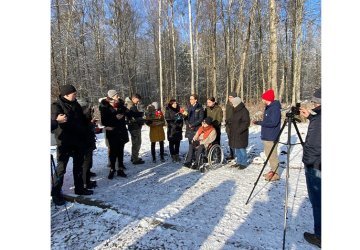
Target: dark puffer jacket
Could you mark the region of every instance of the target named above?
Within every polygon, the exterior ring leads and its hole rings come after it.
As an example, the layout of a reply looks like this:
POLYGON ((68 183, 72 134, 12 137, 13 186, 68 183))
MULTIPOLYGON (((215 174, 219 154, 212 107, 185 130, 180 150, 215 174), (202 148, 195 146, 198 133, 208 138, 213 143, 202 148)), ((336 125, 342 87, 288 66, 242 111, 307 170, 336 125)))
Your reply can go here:
POLYGON ((88 132, 88 128, 86 118, 80 105, 76 100, 72 102, 60 96, 59 95, 59 99, 51 105, 51 119, 55 121, 59 114, 65 114, 67 117, 67 122, 58 125, 54 132, 58 147, 75 147, 83 149, 87 146, 88 132))
POLYGON ((140 130, 145 123, 144 118, 143 120, 144 112, 140 112, 138 108, 138 105, 136 105, 129 99, 131 98, 126 98, 125 101, 126 108, 131 111, 131 115, 128 116, 128 127, 129 131, 138 130, 140 130))
POLYGON ((279 101, 277 100, 276 100, 266 106, 263 118, 263 121, 257 121, 256 123, 257 125, 261 125, 261 139, 267 141, 274 141, 276 140, 278 135, 279 135, 281 122, 281 106, 279 101))
POLYGON ((239 105, 234 108, 232 116, 230 119, 229 140, 229 145, 231 148, 235 148, 237 149, 242 148, 246 148, 248 145, 249 129, 248 129, 250 125, 250 119, 249 112, 245 106, 242 102, 239 105))
POLYGON ((168 141, 181 141, 183 137, 182 136, 183 118, 181 113, 180 112, 180 108, 178 105, 176 109, 175 109, 170 105, 169 104, 166 108, 165 113, 165 119, 167 123, 167 137, 168 141))
POLYGON ((317 113, 315 114, 317 115, 310 115, 308 118, 310 121, 306 138, 303 149, 303 160, 302 158, 303 163, 307 165, 309 167, 313 167, 317 169, 321 170, 321 106, 320 106, 312 110, 317 113))
POLYGON ((117 110, 111 106, 109 102, 105 99, 100 102, 99 108, 101 116, 101 121, 104 126, 108 127, 112 127, 115 129, 111 130, 108 130, 106 133, 107 138, 112 137, 118 139, 116 140, 125 144, 129 141, 128 132, 127 128, 126 127, 126 122, 125 117, 130 115, 129 114, 129 110, 124 106, 122 102, 119 103, 119 108, 118 106, 117 110), (122 119, 117 119, 116 115, 118 115, 118 114, 122 115, 122 119))
POLYGON ((204 118, 204 110, 201 105, 197 102, 194 106, 190 105, 188 108, 188 114, 185 118, 186 128, 185 137, 189 139, 189 141, 191 141, 195 135, 202 122, 204 118))

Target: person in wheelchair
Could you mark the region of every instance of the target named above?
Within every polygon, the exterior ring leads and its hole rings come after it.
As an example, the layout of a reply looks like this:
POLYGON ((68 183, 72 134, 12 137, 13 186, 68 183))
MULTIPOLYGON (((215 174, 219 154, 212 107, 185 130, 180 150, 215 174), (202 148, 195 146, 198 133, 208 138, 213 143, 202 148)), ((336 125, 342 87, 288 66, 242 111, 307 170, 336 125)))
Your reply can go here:
POLYGON ((211 117, 208 117, 203 120, 202 125, 198 130, 195 135, 192 141, 193 147, 195 151, 195 157, 196 159, 194 163, 191 168, 194 169, 199 169, 199 163, 201 155, 202 152, 209 148, 210 145, 215 141, 216 137, 216 130, 213 126, 212 124, 213 120, 211 117))

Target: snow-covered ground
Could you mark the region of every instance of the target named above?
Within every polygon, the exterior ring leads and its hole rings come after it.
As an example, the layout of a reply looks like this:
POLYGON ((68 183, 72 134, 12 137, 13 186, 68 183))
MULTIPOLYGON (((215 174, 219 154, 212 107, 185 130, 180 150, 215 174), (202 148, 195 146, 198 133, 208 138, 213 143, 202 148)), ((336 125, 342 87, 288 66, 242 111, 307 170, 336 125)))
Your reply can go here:
MULTIPOLYGON (((67 202, 67 208, 70 218, 69 222, 64 206, 57 207, 51 206, 51 241, 52 249, 282 249, 284 221, 286 154, 281 154, 281 151, 286 151, 286 145, 279 144, 278 153, 282 164, 280 181, 272 183, 267 182, 261 177, 248 205, 245 204, 263 165, 259 164, 250 164, 244 171, 230 167, 232 163, 203 174, 198 171, 183 167, 180 163, 175 164, 171 162, 168 150, 168 141, 165 141, 165 150, 168 154, 166 163, 152 163, 150 149, 149 128, 144 125, 142 135, 142 145, 140 155, 147 163, 134 166, 130 162, 131 142, 127 143, 125 149, 125 162, 127 178, 116 177, 112 180, 108 180, 107 153, 103 134, 98 135, 97 148, 94 152, 94 164, 92 171, 97 173, 96 179, 98 186, 94 191, 94 195, 86 197, 100 202, 106 206, 94 206, 67 202)), ((311 208, 307 193, 304 172, 302 165, 302 148, 299 144, 292 147, 290 155, 290 169, 288 205, 288 215, 286 233, 286 249, 316 249, 303 239, 303 231, 313 232, 313 220, 311 208)), ((260 155, 263 149, 260 137, 260 126, 252 126, 250 129, 248 153, 250 159, 260 155)), ((70 160, 64 182, 63 190, 65 194, 73 195, 72 161, 70 160)), ((188 142, 185 138, 181 143, 180 153, 183 158, 187 151, 188 142)), ((305 139, 308 124, 298 124, 303 139, 305 139)), ((222 143, 226 155, 227 153, 227 136, 223 129, 222 134, 222 143)), ((299 139, 292 127, 292 143, 299 143, 299 139)), ((287 129, 285 128, 280 141, 285 143, 287 139, 287 129)), ((269 170, 267 166, 264 172, 269 170)))

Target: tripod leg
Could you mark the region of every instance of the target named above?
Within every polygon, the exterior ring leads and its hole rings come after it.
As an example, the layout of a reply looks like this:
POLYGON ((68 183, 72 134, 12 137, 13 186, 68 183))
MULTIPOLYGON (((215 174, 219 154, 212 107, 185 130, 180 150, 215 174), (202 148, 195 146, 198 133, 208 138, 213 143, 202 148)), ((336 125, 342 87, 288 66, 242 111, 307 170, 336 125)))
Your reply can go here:
POLYGON ((274 149, 277 145, 279 141, 281 134, 287 124, 287 120, 285 120, 280 130, 276 140, 275 140, 273 145, 268 156, 267 157, 266 161, 264 163, 263 167, 260 172, 258 177, 254 184, 254 186, 245 204, 247 205, 248 204, 252 194, 253 193, 258 182, 269 160, 271 155, 272 154, 274 149))
POLYGON ((304 145, 304 141, 302 139, 301 135, 294 119, 292 122, 294 126, 298 136, 300 140, 302 147, 304 145))

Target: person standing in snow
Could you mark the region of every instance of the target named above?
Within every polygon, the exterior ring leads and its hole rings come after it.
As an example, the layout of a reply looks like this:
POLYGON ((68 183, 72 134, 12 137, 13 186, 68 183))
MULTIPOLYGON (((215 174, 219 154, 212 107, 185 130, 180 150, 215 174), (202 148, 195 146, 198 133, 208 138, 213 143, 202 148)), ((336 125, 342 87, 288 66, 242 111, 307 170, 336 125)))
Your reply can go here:
POLYGON ((138 108, 139 102, 140 104, 141 96, 138 94, 133 94, 130 98, 132 99, 128 98, 125 99, 126 105, 126 107, 131 111, 138 114, 137 115, 132 117, 128 120, 128 129, 130 133, 131 137, 132 146, 131 150, 132 150, 131 160, 134 165, 142 164, 146 163, 139 156, 139 152, 141 145, 141 129, 144 124, 143 116, 143 112, 140 112, 138 108))
POLYGON ((214 140, 214 144, 219 144, 220 146, 221 130, 221 125, 223 118, 223 111, 222 109, 215 100, 215 98, 213 97, 211 97, 207 99, 207 108, 206 106, 204 117, 211 117, 213 121, 212 124, 216 131, 217 136, 215 142, 214 140))
POLYGON ((193 150, 192 141, 198 129, 199 129, 204 118, 204 111, 202 106, 198 101, 198 97, 195 93, 190 96, 190 106, 188 107, 187 114, 185 117, 186 128, 185 137, 188 138, 189 146, 188 152, 184 165, 186 167, 191 167, 193 155, 193 150))
POLYGON ((314 228, 314 233, 305 232, 304 235, 305 240, 321 248, 321 88, 314 92, 312 99, 314 107, 311 112, 304 108, 300 108, 300 114, 310 121, 307 134, 303 148, 303 156, 302 160, 304 164, 307 187, 309 198, 313 208, 314 228))
POLYGON ((183 116, 183 111, 177 103, 175 99, 171 99, 168 104, 165 111, 165 117, 167 124, 167 138, 169 142, 169 146, 170 154, 172 158, 173 162, 180 162, 179 152, 180 144, 180 143, 183 137, 182 138, 183 116))
MULTIPOLYGON (((228 101, 226 105, 225 112, 225 123, 226 131, 228 138, 229 143, 230 141, 230 133, 231 119, 233 114, 233 110, 234 108, 232 102, 233 98, 237 97, 237 96, 236 92, 230 92, 228 97, 228 101)), ((233 149, 232 149, 229 144, 230 155, 225 159, 228 160, 233 160, 234 158, 234 153, 233 149)))
MULTIPOLYGON (((262 102, 266 105, 262 121, 254 121, 253 124, 261 126, 261 138, 263 142, 265 155, 269 157, 270 152, 280 132, 281 114, 281 106, 279 101, 275 99, 274 91, 271 88, 262 94, 262 102)), ((276 145, 270 157, 269 161, 271 169, 265 176, 265 180, 270 181, 276 181, 280 179, 278 165, 279 164, 277 147, 276 145)))
POLYGON ((93 189, 97 186, 96 181, 94 181, 90 180, 91 176, 96 176, 96 174, 90 171, 92 167, 93 163, 93 152, 96 148, 96 137, 95 132, 96 120, 93 116, 94 110, 87 99, 79 99, 78 102, 82 108, 84 114, 86 118, 88 129, 87 143, 87 147, 85 153, 84 161, 83 166, 83 177, 84 187, 89 189, 93 189))
POLYGON ((100 111, 102 124, 107 127, 106 136, 108 140, 110 151, 110 171, 107 179, 113 179, 115 172, 115 165, 118 160, 118 166, 117 175, 123 177, 128 177, 124 172, 125 167, 123 162, 124 152, 124 148, 125 144, 129 141, 128 135, 128 131, 126 127, 125 115, 127 115, 127 110, 123 102, 120 98, 116 90, 109 90, 107 98, 101 101, 99 108, 100 111))
POLYGON ((82 177, 82 166, 84 159, 84 155, 86 147, 88 131, 87 122, 81 107, 77 101, 76 98, 77 91, 73 85, 62 85, 60 88, 60 94, 58 100, 51 105, 51 119, 55 121, 59 114, 63 114, 66 115, 66 122, 58 124, 58 126, 54 131, 57 144, 57 161, 58 165, 56 171, 57 177, 52 188, 51 195, 55 204, 60 205, 64 204, 65 202, 64 198, 61 192, 62 187, 67 164, 71 156, 73 159, 73 174, 75 190, 75 194, 80 195, 90 195, 94 192, 85 188, 82 177))
POLYGON ((156 142, 159 142, 160 148, 160 158, 161 162, 165 162, 164 155, 164 145, 165 135, 163 127, 165 124, 164 116, 157 102, 154 102, 147 107, 146 118, 146 124, 150 127, 149 138, 150 136, 151 146, 151 151, 152 157, 154 164, 156 161, 156 157, 155 146, 156 142))
POLYGON ((234 149, 236 157, 236 164, 232 166, 240 169, 244 169, 248 165, 247 161, 247 157, 246 148, 248 145, 249 130, 250 120, 249 112, 239 97, 232 98, 232 103, 234 108, 233 113, 229 121, 230 123, 229 144, 232 149, 234 149))

